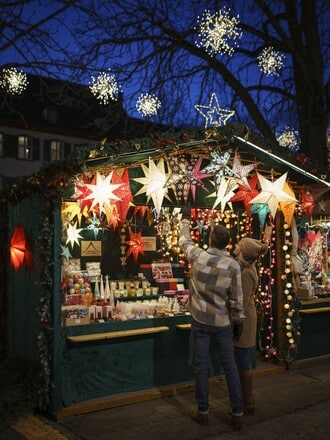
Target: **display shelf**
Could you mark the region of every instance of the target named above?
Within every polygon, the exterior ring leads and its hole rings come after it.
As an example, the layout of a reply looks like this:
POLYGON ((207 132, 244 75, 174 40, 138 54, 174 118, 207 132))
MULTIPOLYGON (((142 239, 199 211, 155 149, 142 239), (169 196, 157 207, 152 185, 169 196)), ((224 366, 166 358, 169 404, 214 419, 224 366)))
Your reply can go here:
POLYGON ((154 334, 169 331, 169 327, 165 326, 160 326, 156 327, 144 328, 137 329, 116 331, 112 332, 98 333, 87 334, 85 335, 67 336, 67 340, 71 342, 77 343, 104 340, 118 338, 123 338, 127 337, 154 334))
POLYGON ((300 310, 299 314, 310 314, 323 313, 330 312, 330 307, 317 307, 313 308, 305 309, 300 310))
POLYGON ((191 330, 191 324, 189 323, 187 324, 177 324, 176 327, 177 329, 182 330, 191 330))

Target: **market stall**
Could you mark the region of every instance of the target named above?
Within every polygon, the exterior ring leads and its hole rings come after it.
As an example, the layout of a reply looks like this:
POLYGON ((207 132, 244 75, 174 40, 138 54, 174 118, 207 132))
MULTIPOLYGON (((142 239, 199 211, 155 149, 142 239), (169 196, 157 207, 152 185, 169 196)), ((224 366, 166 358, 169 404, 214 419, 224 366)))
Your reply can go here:
MULTIPOLYGON (((75 403, 104 396, 181 383, 193 379, 190 339, 190 314, 185 308, 188 292, 189 265, 178 245, 178 227, 180 219, 180 206, 189 202, 192 207, 191 232, 197 246, 207 248, 209 231, 213 224, 220 223, 227 227, 232 238, 231 247, 244 235, 259 238, 269 243, 269 253, 259 264, 260 281, 256 298, 259 322, 256 340, 257 351, 264 360, 288 365, 297 356, 315 355, 307 348, 300 349, 300 337, 307 345, 310 329, 307 319, 300 317, 301 297, 306 282, 315 293, 319 279, 325 297, 329 292, 327 263, 328 242, 322 237, 318 263, 322 266, 320 278, 314 275, 310 262, 296 270, 295 259, 302 248, 297 236, 298 225, 313 222, 297 193, 315 181, 326 189, 321 198, 326 201, 329 183, 257 144, 251 134, 248 141, 243 127, 233 127, 210 132, 172 133, 148 139, 87 146, 61 163, 50 164, 38 173, 15 185, 8 194, 8 236, 10 240, 10 257, 6 289, 9 307, 7 315, 9 354, 28 358, 40 365, 39 406, 54 413, 75 403)), ((221 375, 221 370, 212 361, 210 376, 221 375)), ((329 332, 320 352, 329 350, 329 332)), ((305 250, 305 258, 311 259, 310 250, 305 250)), ((322 233, 329 227, 326 219, 322 233)))

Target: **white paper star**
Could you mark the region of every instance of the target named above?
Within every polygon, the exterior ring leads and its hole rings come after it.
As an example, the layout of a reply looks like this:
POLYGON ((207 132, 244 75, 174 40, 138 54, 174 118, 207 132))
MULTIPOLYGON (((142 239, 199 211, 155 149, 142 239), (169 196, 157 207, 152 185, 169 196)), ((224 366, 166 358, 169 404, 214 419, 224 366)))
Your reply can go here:
POLYGON ((143 185, 135 194, 135 196, 145 193, 147 197, 147 204, 151 198, 152 199, 156 212, 159 213, 161 209, 164 196, 170 200, 167 195, 167 189, 165 188, 165 184, 167 179, 165 171, 164 159, 162 158, 156 166, 155 162, 149 157, 149 167, 148 167, 141 163, 141 167, 145 177, 134 178, 133 180, 143 185))
POLYGON ((194 106, 197 111, 205 118, 205 128, 208 128, 209 125, 213 127, 219 127, 226 124, 227 120, 235 114, 235 111, 233 110, 224 109, 220 108, 218 100, 216 94, 212 93, 209 105, 208 106, 198 105, 194 106))
POLYGON ((67 237, 66 244, 70 243, 72 248, 73 248, 75 243, 79 246, 79 239, 80 239, 84 238, 80 235, 80 232, 84 229, 78 229, 76 228, 77 224, 76 222, 74 225, 69 224, 67 230, 67 237))
POLYGON ((212 209, 215 209, 220 203, 221 209, 223 213, 227 204, 232 210, 232 203, 228 201, 232 198, 235 193, 235 191, 238 187, 238 185, 233 178, 229 178, 223 177, 221 181, 220 185, 217 190, 208 196, 206 197, 216 197, 216 199, 213 205, 212 209))
POLYGON ((247 177, 250 171, 254 170, 256 168, 256 164, 254 164, 242 165, 238 154, 235 150, 235 155, 233 161, 232 172, 235 179, 237 183, 242 185, 250 189, 250 186, 247 177))
POLYGON ((284 188, 287 176, 287 172, 274 181, 275 182, 270 181, 258 173, 258 178, 262 189, 260 193, 250 201, 251 204, 256 203, 267 203, 270 209, 271 214, 274 219, 278 206, 280 202, 291 201, 298 201, 295 197, 285 192, 284 188))
POLYGON ((214 174, 214 178, 216 187, 217 190, 220 185, 222 178, 225 174, 232 175, 232 172, 229 166, 227 165, 230 158, 230 154, 227 150, 224 154, 220 156, 215 150, 210 153, 212 158, 210 163, 205 167, 203 168, 202 173, 207 173, 214 174))
POLYGON ((117 201, 121 199, 113 192, 118 188, 122 186, 122 184, 111 184, 112 177, 113 171, 108 175, 104 176, 97 172, 95 184, 84 184, 91 192, 91 194, 89 194, 82 200, 92 200, 90 210, 98 205, 99 213, 104 212, 103 206, 107 205, 109 208, 111 204, 111 200, 117 201))

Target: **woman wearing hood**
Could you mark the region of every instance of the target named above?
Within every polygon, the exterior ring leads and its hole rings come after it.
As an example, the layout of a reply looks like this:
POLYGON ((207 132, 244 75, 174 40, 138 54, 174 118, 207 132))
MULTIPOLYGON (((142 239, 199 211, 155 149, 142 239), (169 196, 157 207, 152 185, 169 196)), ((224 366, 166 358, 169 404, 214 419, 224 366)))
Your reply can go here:
POLYGON ((243 293, 243 306, 245 317, 243 324, 243 329, 239 338, 234 338, 234 342, 235 358, 238 369, 244 397, 244 408, 246 413, 253 414, 255 405, 252 388, 252 371, 250 357, 250 349, 256 345, 257 317, 254 296, 258 286, 258 275, 255 264, 259 257, 267 252, 268 248, 267 244, 255 239, 249 238, 243 238, 236 246, 234 250, 234 254, 237 258, 237 260, 241 267, 241 274, 243 293))

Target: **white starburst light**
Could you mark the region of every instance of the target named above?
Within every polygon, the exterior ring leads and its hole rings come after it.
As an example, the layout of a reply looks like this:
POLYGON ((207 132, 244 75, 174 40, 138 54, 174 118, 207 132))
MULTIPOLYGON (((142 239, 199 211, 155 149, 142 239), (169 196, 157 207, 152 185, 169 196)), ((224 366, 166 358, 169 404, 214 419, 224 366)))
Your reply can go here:
POLYGON ((268 76, 274 75, 275 76, 279 76, 284 65, 285 56, 276 51, 271 47, 266 47, 262 52, 257 58, 260 70, 268 76))
POLYGON ((111 184, 112 179, 113 171, 108 175, 104 176, 97 172, 96 180, 96 184, 84 184, 91 192, 82 200, 93 200, 90 208, 91 211, 97 204, 100 212, 104 212, 104 208, 106 207, 110 208, 111 202, 121 200, 115 193, 113 192, 124 184, 111 184))
POLYGON ((150 94, 146 93, 147 94, 141 94, 138 99, 136 105, 137 111, 144 116, 148 116, 157 115, 157 111, 161 106, 161 101, 154 94, 150 94))
POLYGON ((212 56, 219 54, 225 54, 232 55, 234 52, 234 48, 238 46, 237 40, 242 37, 242 33, 238 26, 239 22, 238 17, 232 17, 230 14, 230 9, 223 8, 213 14, 208 10, 205 10, 201 17, 198 17, 198 27, 195 28, 198 32, 201 41, 195 41, 197 47, 202 47, 212 56))
POLYGON ((286 126, 284 131, 279 134, 276 139, 281 147, 286 148, 293 152, 297 152, 300 148, 300 144, 299 133, 293 129, 287 126, 286 126))
POLYGON ((92 93, 101 103, 105 105, 109 103, 109 101, 116 101, 118 98, 118 94, 120 90, 120 87, 114 75, 107 72, 103 72, 97 77, 91 77, 91 82, 90 89, 92 93))
POLYGON ((27 74, 14 68, 4 68, 1 73, 0 82, 1 87, 8 90, 9 93, 18 95, 22 93, 27 87, 28 83, 27 74))
POLYGON ((72 248, 74 248, 73 247, 75 243, 79 246, 79 239, 80 239, 84 238, 80 235, 80 232, 84 229, 77 229, 77 223, 73 224, 75 225, 70 224, 68 225, 67 232, 67 237, 66 244, 70 243, 72 248))

